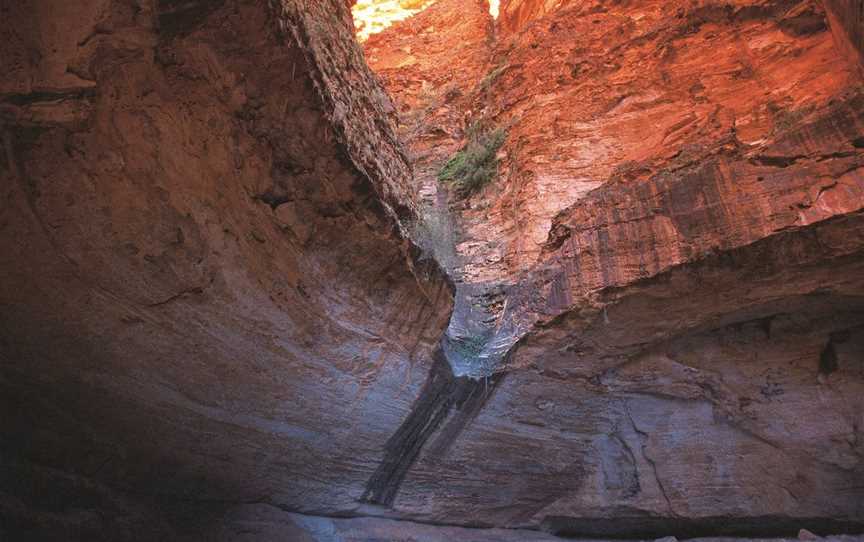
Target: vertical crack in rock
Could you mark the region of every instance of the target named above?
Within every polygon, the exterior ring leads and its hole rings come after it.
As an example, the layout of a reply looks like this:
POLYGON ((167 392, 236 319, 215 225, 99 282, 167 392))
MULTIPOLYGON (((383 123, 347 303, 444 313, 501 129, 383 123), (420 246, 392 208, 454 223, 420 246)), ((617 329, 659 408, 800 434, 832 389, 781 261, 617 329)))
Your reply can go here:
POLYGON ((438 350, 435 354, 433 364, 428 377, 408 416, 386 443, 384 458, 367 483, 365 492, 361 498, 363 502, 388 506, 394 502, 402 482, 430 438, 449 417, 449 421, 442 429, 433 449, 433 455, 444 454, 449 446, 477 414, 503 379, 504 374, 497 374, 484 379, 455 376, 442 352, 438 350))
POLYGON ((522 276, 513 283, 497 281, 466 281, 464 267, 467 262, 465 256, 458 255, 455 245, 464 238, 464 234, 450 213, 446 198, 439 193, 434 203, 426 205, 421 228, 415 231, 419 246, 433 255, 446 271, 455 285, 454 307, 447 329, 440 342, 441 353, 456 377, 468 377, 474 379, 485 379, 505 370, 506 360, 514 350, 519 340, 531 330, 537 319, 535 311, 525 309, 531 304, 530 292, 537 288, 536 277, 522 276))
POLYGON ((623 402, 624 410, 629 420, 634 431, 642 441, 641 444, 641 452, 644 459, 650 466, 659 490, 667 505, 668 511, 671 516, 677 516, 671 500, 668 495, 667 491, 659 475, 657 465, 654 459, 646 452, 647 442, 649 435, 638 427, 632 415, 629 404, 626 400, 623 402))
POLYGON ((461 433, 477 415, 506 375, 507 361, 520 339, 531 327, 537 317, 521 318, 529 299, 524 295, 530 288, 494 283, 472 283, 458 282, 456 290, 455 306, 447 329, 434 355, 433 364, 426 382, 407 417, 386 444, 384 458, 369 480, 361 500, 371 504, 392 505, 402 482, 431 437, 438 432, 439 436, 426 452, 430 457, 442 457, 461 433))
POLYGON ((819 368, 819 373, 822 375, 828 375, 838 370, 838 362, 835 347, 833 341, 829 340, 825 347, 820 353, 819 368))

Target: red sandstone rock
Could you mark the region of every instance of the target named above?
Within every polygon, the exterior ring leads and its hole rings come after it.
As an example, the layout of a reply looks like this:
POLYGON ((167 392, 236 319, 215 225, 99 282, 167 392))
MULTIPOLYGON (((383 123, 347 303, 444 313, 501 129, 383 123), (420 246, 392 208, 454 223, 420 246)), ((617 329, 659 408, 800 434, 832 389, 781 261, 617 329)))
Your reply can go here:
MULTIPOLYGON (((0 235, 0 340, 4 483, 0 489, 0 531, 11 540, 101 538, 114 540, 171 539, 171 535, 137 532, 129 509, 150 515, 152 501, 175 516, 183 502, 270 500, 299 510, 353 507, 377 458, 377 449, 408 408, 449 313, 451 293, 441 274, 406 239, 403 226, 416 212, 407 164, 390 125, 392 106, 362 59, 341 0, 300 7, 298 2, 161 2, 143 7, 124 2, 65 2, 3 3, 4 75, 0 89, 2 120, 0 235)), ((150 530, 165 528, 165 516, 140 522, 150 530)))
POLYGON ((599 537, 769 536, 861 531, 864 524, 864 213, 864 100, 862 89, 860 9, 845 1, 628 2, 504 0, 496 23, 485 1, 445 0, 369 39, 363 53, 351 37, 348 2, 212 0, 140 2, 0 2, 3 74, 0 90, 0 387, 1 467, 0 537, 15 539, 261 539, 554 540, 553 534, 599 537), (486 380, 453 379, 438 346, 453 305, 453 282, 458 290, 457 319, 479 319, 512 349, 486 380), (459 198, 436 179, 440 166, 463 146, 471 123, 507 127, 498 177, 470 197, 459 198), (452 277, 444 277, 428 254, 436 256, 452 277))
POLYGON ((864 68, 864 6, 851 0, 826 0, 825 4, 826 10, 831 22, 831 27, 837 46, 853 64, 857 59, 864 68))
MULTIPOLYGON (((443 452, 433 444, 404 481, 394 508, 440 521, 463 514, 464 504, 453 497, 457 477, 479 481, 459 485, 473 508, 490 514, 492 524, 535 525, 582 535, 649 533, 667 517, 711 523, 718 515, 740 517, 744 524, 779 525, 794 518, 860 517, 862 496, 848 481, 861 477, 861 377, 853 368, 860 353, 862 273, 862 127, 864 123, 860 68, 842 49, 821 5, 814 2, 669 3, 513 2, 504 2, 493 53, 484 70, 469 62, 456 89, 430 85, 431 100, 461 94, 457 112, 444 117, 411 104, 418 65, 427 81, 441 81, 452 72, 436 47, 413 51, 411 68, 388 62, 406 40, 407 24, 384 33, 367 45, 368 58, 402 108, 403 121, 441 135, 445 148, 411 138, 420 186, 430 192, 436 170, 457 147, 466 124, 479 119, 509 128, 499 178, 466 202, 450 202, 458 210, 456 274, 469 284, 499 284, 504 293, 492 316, 519 331, 521 339, 502 371, 510 371, 470 426, 443 452), (844 340, 847 372, 835 371, 836 338, 844 340), (481 491, 488 479, 497 479, 497 492, 481 491)), ((472 43, 481 32, 465 25, 459 38, 441 36, 441 41, 472 43)), ((433 23, 430 15, 412 20, 419 35, 433 23)))

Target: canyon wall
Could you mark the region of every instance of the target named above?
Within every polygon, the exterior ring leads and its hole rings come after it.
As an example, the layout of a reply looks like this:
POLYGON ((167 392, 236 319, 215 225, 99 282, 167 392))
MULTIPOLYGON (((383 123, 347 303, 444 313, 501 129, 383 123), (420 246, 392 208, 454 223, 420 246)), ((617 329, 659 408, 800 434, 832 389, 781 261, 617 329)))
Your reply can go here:
POLYGON ((167 0, 0 0, 1 67, 0 104, 0 394, 0 538, 15 540, 556 540, 558 536, 647 538, 663 536, 794 536, 802 527, 820 534, 864 532, 864 92, 857 4, 838 0, 627 1, 503 0, 497 21, 485 0, 443 0, 357 45, 347 1, 167 0), (505 133, 492 181, 470 194, 438 180, 439 169, 480 129, 505 133))
POLYGON ((168 540, 185 532, 171 532, 173 518, 201 520, 232 503, 255 502, 326 512, 355 505, 392 428, 399 424, 428 368, 429 353, 447 321, 453 294, 443 274, 407 239, 405 227, 416 215, 409 168, 392 128, 393 109, 354 41, 349 12, 342 0, 316 3, 200 0, 192 2, 75 1, 2 2, 3 69, 0 234, 0 380, 3 482, 0 486, 0 538, 7 540, 168 540))
POLYGON ((850 0, 826 0, 825 4, 831 19, 831 25, 838 42, 838 47, 846 52, 849 57, 857 59, 864 68, 864 5, 860 1, 850 0))
POLYGON ((820 531, 861 530, 863 518, 862 362, 864 214, 864 98, 858 62, 844 51, 822 3, 805 1, 675 2, 502 2, 500 21, 484 20, 485 4, 442 0, 415 18, 369 39, 365 47, 370 64, 381 76, 402 114, 402 134, 412 153, 419 190, 445 205, 452 215, 454 254, 449 257, 458 288, 456 313, 482 315, 493 332, 485 347, 502 341, 513 346, 488 373, 492 395, 455 440, 445 431, 431 437, 391 505, 398 511, 443 522, 458 517, 494 525, 537 527, 580 536, 779 535, 805 525, 820 531), (467 198, 437 180, 437 170, 465 144, 472 123, 506 129, 497 178, 467 198), (471 44, 472 55, 447 44, 471 44), (444 23, 459 11, 459 25, 444 23))

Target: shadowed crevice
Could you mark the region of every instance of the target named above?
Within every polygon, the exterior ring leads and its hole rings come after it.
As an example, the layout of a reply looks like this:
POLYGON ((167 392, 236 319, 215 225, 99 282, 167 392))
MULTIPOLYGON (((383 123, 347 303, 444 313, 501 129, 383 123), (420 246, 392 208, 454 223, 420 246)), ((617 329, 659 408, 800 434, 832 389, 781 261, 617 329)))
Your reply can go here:
POLYGON ((543 523, 543 529, 558 536, 577 538, 650 539, 671 536, 681 539, 709 537, 745 537, 749 538, 764 537, 796 537, 800 529, 806 529, 822 536, 837 534, 864 534, 864 522, 830 518, 799 518, 773 515, 753 517, 712 517, 694 518, 646 516, 642 517, 590 518, 547 517, 543 523))
POLYGON ((442 428, 433 448, 436 455, 443 455, 452 443, 479 412, 503 379, 504 374, 497 374, 485 379, 476 379, 454 376, 449 364, 440 349, 435 352, 432 367, 425 383, 408 416, 386 443, 384 458, 367 483, 365 491, 361 499, 364 502, 388 506, 393 503, 403 481, 428 441, 449 417, 450 421, 442 428))

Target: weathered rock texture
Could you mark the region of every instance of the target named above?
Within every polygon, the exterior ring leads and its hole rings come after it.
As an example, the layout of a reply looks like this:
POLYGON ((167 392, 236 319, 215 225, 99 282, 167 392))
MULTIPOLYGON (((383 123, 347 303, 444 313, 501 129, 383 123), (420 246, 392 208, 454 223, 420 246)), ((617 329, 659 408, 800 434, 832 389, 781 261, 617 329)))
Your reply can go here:
MULTIPOLYGON (((399 521, 376 518, 326 518, 288 513, 263 505, 251 505, 234 508, 226 514, 223 521, 202 532, 214 542, 282 542, 286 540, 301 542, 394 542, 562 542, 566 539, 542 532, 516 529, 474 528, 421 524, 408 521, 399 521)), ((863 536, 825 536, 825 542, 862 542, 863 536)), ((736 542, 737 538, 694 539, 698 542, 736 542)), ((775 542, 792 542, 796 538, 786 539, 769 539, 775 542)), ((666 542, 676 542, 673 537, 666 542)))
POLYGON ((831 26, 841 51, 847 54, 855 62, 856 57, 864 68, 864 4, 850 0, 826 0, 825 4, 831 21, 831 26))
POLYGON ((455 224, 452 270, 469 304, 495 327, 491 341, 518 340, 497 370, 493 395, 455 441, 442 430, 443 447, 433 434, 392 504, 397 511, 442 522, 463 516, 488 525, 543 526, 559 533, 596 536, 658 536, 662 534, 780 534, 806 523, 823 530, 861 530, 863 516, 862 361, 864 215, 864 103, 860 65, 842 43, 855 43, 855 28, 848 16, 830 17, 818 2, 502 2, 499 24, 483 23, 484 2, 468 3, 458 26, 441 24, 462 2, 442 0, 424 13, 369 40, 366 54, 399 106, 421 193, 441 193, 434 173, 462 142, 468 124, 478 121, 508 129, 498 180, 468 199, 449 198, 455 224), (446 47, 447 43, 475 44, 471 56, 446 47))
POLYGON ((362 42, 372 34, 380 32, 394 23, 408 18, 429 5, 435 0, 348 0, 352 7, 357 39, 362 42))
POLYGON ((124 539, 158 539, 170 539, 148 515, 178 511, 183 502, 269 502, 294 509, 325 512, 354 505, 379 458, 378 451, 407 410, 426 371, 424 365, 447 320, 452 296, 442 274, 407 241, 401 223, 416 214, 408 167, 391 127, 392 108, 353 39, 344 1, 267 3, 255 1, 137 2, 98 0, 72 3, 60 1, 2 2, 3 52, 0 238, 0 380, 3 482, 0 486, 0 530, 5 540, 124 539))
POLYGON ((443 0, 368 40, 362 52, 351 33, 350 1, 166 0, 0 0, 0 141, 0 532, 3 540, 553 540, 557 537, 793 536, 803 527, 820 534, 864 532, 864 95, 859 7, 854 2, 801 0, 653 1, 632 2, 504 0, 497 22, 483 0, 443 0), (435 178, 477 122, 507 129, 497 179, 465 199, 435 178), (456 378, 451 369, 455 344, 483 379, 456 378))

